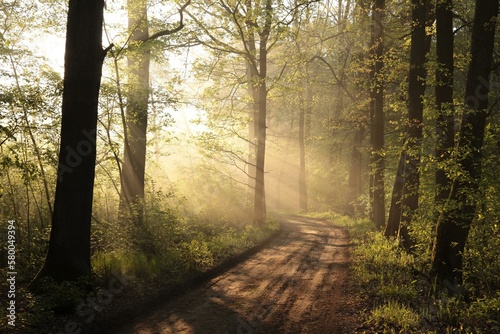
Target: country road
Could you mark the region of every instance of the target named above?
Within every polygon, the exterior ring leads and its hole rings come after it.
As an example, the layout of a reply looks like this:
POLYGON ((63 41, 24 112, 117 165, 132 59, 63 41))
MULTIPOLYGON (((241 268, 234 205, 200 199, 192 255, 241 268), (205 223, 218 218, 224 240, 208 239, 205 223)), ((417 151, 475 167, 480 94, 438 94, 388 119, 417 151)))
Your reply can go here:
POLYGON ((352 333, 358 324, 358 312, 349 271, 349 250, 350 242, 345 229, 319 220, 295 217, 285 217, 282 223, 282 233, 265 248, 221 275, 187 293, 169 301, 139 319, 131 320, 113 333, 119 334, 134 333, 208 333, 212 334, 255 333, 302 333, 321 334, 352 333))

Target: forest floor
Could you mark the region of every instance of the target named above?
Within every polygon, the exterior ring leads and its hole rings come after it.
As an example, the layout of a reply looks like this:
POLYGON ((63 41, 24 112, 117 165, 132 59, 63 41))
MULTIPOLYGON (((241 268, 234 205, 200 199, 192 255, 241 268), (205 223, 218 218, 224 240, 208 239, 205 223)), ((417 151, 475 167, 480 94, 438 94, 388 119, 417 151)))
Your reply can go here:
POLYGON ((188 292, 166 302, 134 319, 124 319, 119 327, 106 329, 106 333, 208 333, 212 334, 253 333, 297 333, 332 334, 353 333, 361 324, 361 301, 352 278, 350 255, 351 245, 347 231, 343 228, 320 220, 300 217, 285 217, 282 222, 282 231, 278 237, 260 251, 222 274, 188 292))

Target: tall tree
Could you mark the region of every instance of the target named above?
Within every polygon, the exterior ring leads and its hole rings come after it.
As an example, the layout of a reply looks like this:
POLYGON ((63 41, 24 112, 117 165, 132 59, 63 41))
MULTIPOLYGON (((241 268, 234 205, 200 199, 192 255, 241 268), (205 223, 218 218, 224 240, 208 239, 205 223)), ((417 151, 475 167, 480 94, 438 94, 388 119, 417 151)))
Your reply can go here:
POLYGON ((51 232, 48 253, 43 267, 31 285, 35 289, 42 278, 50 277, 56 281, 74 280, 91 274, 90 247, 91 217, 95 168, 97 113, 102 66, 106 51, 102 49, 103 0, 70 0, 69 4, 65 53, 64 88, 63 92, 61 138, 58 173, 51 232))
MULTIPOLYGON (((278 37, 282 35, 285 30, 284 26, 290 24, 289 20, 295 16, 299 6, 294 6, 290 9, 283 6, 277 6, 273 0, 259 1, 248 0, 242 2, 220 1, 216 4, 202 2, 197 4, 197 9, 204 15, 189 14, 192 19, 205 34, 196 33, 195 40, 204 45, 212 51, 219 64, 223 55, 229 55, 228 59, 238 57, 238 61, 246 66, 245 82, 250 102, 246 104, 248 117, 249 137, 243 139, 249 145, 249 160, 244 161, 249 179, 249 185, 253 186, 253 219, 256 224, 263 224, 267 212, 265 194, 265 171, 267 128, 267 98, 269 90, 273 88, 269 84, 268 57, 271 49, 277 45, 278 37)), ((242 162, 242 157, 234 152, 230 152, 231 159, 235 158, 238 162, 242 162)), ((241 86, 241 79, 236 79, 236 86, 241 86)), ((236 166, 234 160, 229 163, 236 166)), ((238 138, 243 138, 238 133, 238 138)))
MULTIPOLYGON (((268 43, 271 31, 271 27, 273 20, 273 13, 272 0, 266 0, 264 10, 264 21, 259 32, 259 57, 258 61, 259 67, 257 80, 258 84, 258 102, 257 129, 256 133, 257 137, 256 171, 255 180, 254 211, 254 222, 258 224, 263 224, 266 218, 267 211, 265 197, 265 160, 267 129, 267 96, 268 92, 267 83, 267 69, 268 43)), ((253 62, 252 66, 257 67, 255 58, 250 61, 253 62)), ((258 24, 256 16, 252 23, 258 24)))
POLYGON ((146 156, 146 138, 148 118, 149 84, 150 52, 143 44, 149 37, 147 9, 147 0, 128 0, 128 29, 130 37, 129 47, 131 51, 127 54, 128 66, 128 84, 126 124, 124 131, 124 156, 121 180, 120 213, 130 214, 133 222, 140 225, 143 213, 142 204, 144 197, 144 191, 146 156))
POLYGON ((249 111, 249 140, 250 146, 249 169, 250 185, 254 187, 254 222, 261 225, 264 221, 267 213, 265 194, 265 173, 264 173, 267 132, 267 67, 268 45, 271 29, 273 11, 272 6, 272 0, 267 0, 262 10, 258 4, 250 0, 245 2, 246 13, 244 22, 238 22, 241 19, 238 6, 233 9, 224 3, 223 7, 227 12, 233 15, 234 22, 239 28, 240 38, 244 45, 246 62, 248 67, 248 76, 249 90, 251 101, 251 107, 249 111), (263 12, 264 22, 259 24, 260 14, 261 9, 263 12))
POLYGON ((412 215, 418 207, 420 180, 420 154, 422 138, 423 116, 424 103, 423 98, 425 92, 427 72, 425 67, 426 63, 426 56, 430 48, 430 40, 426 35, 426 22, 428 18, 429 0, 412 0, 412 28, 410 52, 410 59, 408 81, 408 116, 405 142, 397 170, 392 196, 388 222, 385 232, 385 236, 394 236, 398 235, 406 249, 410 248, 411 242, 408 232, 408 225, 411 221, 412 215))
POLYGON ((489 94, 490 86, 489 81, 492 65, 495 31, 499 0, 476 0, 474 20, 471 41, 471 58, 467 75, 465 95, 465 107, 462 117, 458 142, 459 156, 458 164, 460 169, 457 177, 453 181, 447 205, 442 212, 438 220, 431 269, 432 273, 441 281, 455 285, 461 284, 463 279, 462 272, 463 253, 471 225, 475 217, 477 207, 480 203, 479 184, 481 177, 481 170, 482 150, 489 103, 489 94))
POLYGON ((385 0, 375 0, 372 10, 372 23, 373 25, 371 49, 372 54, 371 85, 370 99, 371 101, 371 150, 371 162, 372 166, 371 177, 371 198, 372 214, 374 223, 377 228, 381 228, 385 223, 385 197, 384 170, 385 166, 384 155, 384 130, 385 126, 384 103, 384 80, 382 72, 384 65, 384 27, 383 23, 385 14, 385 0))
POLYGON ((148 42, 162 37, 171 35, 179 31, 184 27, 183 18, 183 11, 190 4, 189 0, 179 9, 180 20, 175 28, 162 30, 150 35, 148 17, 148 0, 128 0, 127 5, 128 15, 129 49, 127 56, 128 89, 127 100, 127 111, 124 127, 124 155, 121 179, 120 212, 129 215, 134 223, 140 227, 143 217, 143 203, 144 197, 148 118, 148 109, 150 86, 150 65, 151 55, 148 42))
POLYGON ((450 152, 454 145, 454 133, 453 81, 454 62, 453 55, 454 49, 453 14, 452 10, 453 6, 453 0, 439 0, 436 4, 436 58, 437 62, 435 94, 436 100, 436 106, 438 114, 436 121, 436 145, 435 154, 438 165, 435 174, 436 191, 435 200, 438 207, 442 206, 448 197, 451 183, 451 181, 447 175, 445 165, 450 156, 450 152))

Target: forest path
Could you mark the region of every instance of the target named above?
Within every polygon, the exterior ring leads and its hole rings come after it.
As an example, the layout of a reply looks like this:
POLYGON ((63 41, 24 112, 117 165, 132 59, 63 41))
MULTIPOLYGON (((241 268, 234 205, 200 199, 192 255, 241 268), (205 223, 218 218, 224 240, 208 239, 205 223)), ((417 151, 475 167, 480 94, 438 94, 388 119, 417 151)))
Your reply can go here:
POLYGON ((319 220, 300 217, 283 217, 282 222, 282 233, 265 248, 221 275, 187 293, 169 301, 140 319, 136 319, 126 324, 115 333, 138 333, 142 334, 159 333, 229 334, 238 333, 267 333, 271 334, 290 333, 332 334, 343 333, 352 333, 359 323, 357 303, 354 295, 349 266, 349 251, 350 243, 346 229, 319 220))

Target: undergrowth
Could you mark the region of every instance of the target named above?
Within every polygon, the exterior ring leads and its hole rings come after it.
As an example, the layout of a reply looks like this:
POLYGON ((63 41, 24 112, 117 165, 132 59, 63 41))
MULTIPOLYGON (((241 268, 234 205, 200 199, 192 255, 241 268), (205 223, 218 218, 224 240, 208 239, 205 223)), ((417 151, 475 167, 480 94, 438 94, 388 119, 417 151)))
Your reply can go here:
MULTIPOLYGON (((180 286, 189 279, 260 243, 279 229, 279 222, 275 219, 269 219, 264 226, 257 227, 247 222, 205 221, 194 216, 181 215, 173 209, 162 209, 157 202, 150 206, 145 216, 145 221, 140 232, 131 227, 102 221, 94 226, 92 238, 99 240, 94 243, 92 259, 93 276, 80 282, 58 284, 48 280, 44 282, 42 289, 35 294, 28 290, 27 286, 33 275, 27 272, 21 276, 17 284, 18 292, 16 296, 17 312, 16 326, 9 333, 52 333, 67 332, 66 326, 75 333, 94 323, 97 318, 114 312, 125 304, 132 304, 140 300, 145 301, 156 296, 163 291, 180 286), (134 236, 142 239, 140 244, 133 241, 134 236), (139 245, 148 245, 144 249, 139 245)), ((6 309, 2 308, 0 312, 0 328, 6 328, 7 318, 6 309)), ((5 281, 0 284, 3 292, 5 287, 5 281)))
POLYGON ((163 226, 148 226, 156 232, 150 234, 148 242, 152 249, 152 253, 146 253, 138 249, 126 249, 120 248, 111 252, 99 251, 93 257, 93 267, 97 275, 105 277, 111 275, 112 271, 116 271, 123 275, 141 279, 144 283, 154 280, 160 275, 176 280, 185 276, 190 273, 203 271, 218 264, 228 258, 244 251, 261 241, 279 228, 277 220, 270 220, 263 228, 258 228, 252 225, 237 226, 231 225, 222 225, 218 223, 176 218, 163 226))
POLYGON ((473 228, 465 256, 466 268, 464 274, 465 280, 462 294, 449 295, 441 290, 427 273, 430 261, 428 245, 429 239, 420 239, 420 248, 410 255, 399 247, 397 241, 385 238, 382 233, 375 230, 372 223, 367 219, 355 219, 334 213, 309 214, 308 216, 327 219, 334 223, 347 227, 354 245, 353 254, 354 262, 353 267, 356 281, 368 307, 363 314, 364 323, 356 333, 485 333, 500 333, 500 290, 498 290, 498 258, 494 259, 497 240, 492 240, 488 243, 477 242, 476 238, 484 233, 482 225, 473 228), (481 270, 485 275, 480 275, 481 270))

